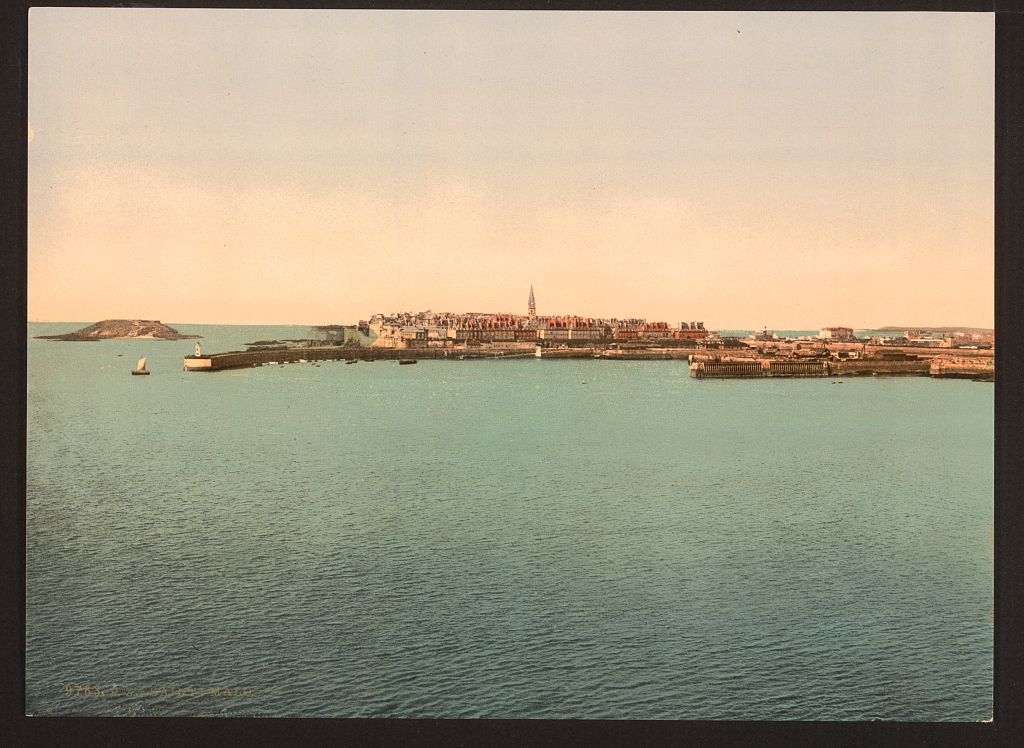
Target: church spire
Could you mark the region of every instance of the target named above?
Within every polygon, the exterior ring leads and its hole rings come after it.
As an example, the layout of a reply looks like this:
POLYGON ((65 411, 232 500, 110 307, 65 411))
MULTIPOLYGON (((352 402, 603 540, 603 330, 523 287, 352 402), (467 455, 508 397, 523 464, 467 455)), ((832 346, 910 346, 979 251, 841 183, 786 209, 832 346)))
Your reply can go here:
POLYGON ((530 290, 528 300, 528 313, 531 318, 536 316, 536 308, 534 292, 533 288, 531 283, 530 290))

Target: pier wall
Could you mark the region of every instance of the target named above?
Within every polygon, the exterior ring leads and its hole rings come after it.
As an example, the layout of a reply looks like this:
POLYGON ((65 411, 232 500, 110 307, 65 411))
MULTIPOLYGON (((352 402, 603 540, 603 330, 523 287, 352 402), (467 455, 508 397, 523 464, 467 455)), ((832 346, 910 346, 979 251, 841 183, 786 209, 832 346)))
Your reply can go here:
POLYGON ((973 359, 949 360, 933 359, 930 364, 930 376, 939 377, 981 379, 994 379, 994 358, 977 358, 973 359))
POLYGON ((604 360, 687 360, 694 353, 694 348, 665 348, 609 349, 594 347, 576 348, 543 348, 542 357, 546 359, 570 359, 597 358, 604 360))
MULTIPOLYGON (((336 346, 266 349, 212 354, 199 358, 185 357, 186 368, 195 371, 213 371, 261 366, 270 363, 290 363, 300 361, 327 361, 349 359, 365 361, 407 359, 476 360, 482 359, 534 357, 534 345, 503 348, 475 347, 449 349, 428 347, 389 348, 383 347, 346 347, 336 346)), ((585 348, 542 348, 542 359, 585 359, 618 360, 687 360, 694 349, 680 348, 615 349, 585 348)))
POLYGON ((371 348, 356 348, 336 346, 323 347, 268 349, 249 351, 235 351, 209 355, 210 365, 204 368, 193 368, 198 371, 212 371, 259 366, 273 362, 280 363, 290 363, 302 360, 309 361, 332 361, 349 359, 366 360, 393 360, 403 358, 445 358, 451 354, 441 349, 419 349, 413 352, 405 349, 371 348))
POLYGON ((930 362, 926 360, 902 360, 860 359, 851 361, 821 360, 800 361, 796 360, 781 360, 766 358, 754 359, 739 358, 730 360, 696 359, 692 362, 690 372, 692 377, 701 378, 805 377, 895 375, 906 375, 921 376, 930 374, 930 362))
POLYGON ((739 360, 697 360, 692 363, 690 371, 692 378, 741 378, 764 377, 821 377, 830 375, 826 361, 777 361, 769 359, 743 359, 739 360))
POLYGON ((898 375, 904 375, 925 376, 929 374, 929 361, 925 359, 899 360, 869 359, 857 359, 859 360, 835 361, 829 361, 828 365, 831 376, 898 375))

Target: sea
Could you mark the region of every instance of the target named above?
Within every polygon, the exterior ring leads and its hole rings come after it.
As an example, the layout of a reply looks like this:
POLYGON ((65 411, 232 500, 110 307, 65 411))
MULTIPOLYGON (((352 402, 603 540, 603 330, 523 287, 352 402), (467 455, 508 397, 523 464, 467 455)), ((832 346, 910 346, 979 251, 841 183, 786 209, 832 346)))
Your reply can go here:
MULTIPOLYGON (((26 712, 35 715, 164 715, 721 720, 986 721, 993 705, 993 387, 990 383, 922 378, 695 380, 685 361, 499 360, 292 364, 208 373, 182 371, 195 341, 123 340, 60 343, 33 337, 77 330, 83 323, 28 324, 26 712), (152 375, 129 375, 141 355, 152 375)), ((309 327, 179 326, 181 333, 203 335, 203 352, 234 351, 255 340, 309 337, 309 327)))

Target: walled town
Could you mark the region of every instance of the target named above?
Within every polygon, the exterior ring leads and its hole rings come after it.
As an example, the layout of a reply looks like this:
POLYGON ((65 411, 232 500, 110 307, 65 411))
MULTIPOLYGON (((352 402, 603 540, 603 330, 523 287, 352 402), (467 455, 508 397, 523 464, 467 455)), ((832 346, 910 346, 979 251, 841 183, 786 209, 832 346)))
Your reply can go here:
POLYGON ((631 360, 684 360, 690 363, 690 376, 701 379, 720 378, 899 375, 957 377, 986 380, 994 379, 994 334, 956 329, 891 331, 882 337, 857 338, 849 327, 823 327, 818 334, 791 338, 765 330, 741 339, 707 330, 701 321, 681 322, 677 325, 638 318, 597 318, 572 315, 538 315, 534 290, 530 287, 526 314, 467 312, 400 312, 374 315, 353 325, 325 325, 314 328, 319 338, 287 341, 254 341, 245 350, 203 356, 198 345, 195 355, 185 357, 185 369, 204 371, 262 365, 326 360, 365 361, 396 359, 409 364, 418 359, 465 359, 527 357, 551 359, 584 358, 631 360))
POLYGON ((574 348, 600 343, 643 343, 646 347, 659 342, 671 347, 679 341, 703 341, 710 337, 702 322, 682 322, 675 328, 665 322, 649 322, 644 319, 606 319, 576 316, 537 316, 534 290, 530 288, 527 314, 496 313, 437 313, 433 312, 378 314, 359 324, 374 338, 371 347, 386 348, 434 347, 467 350, 486 347, 491 350, 533 352, 536 346, 574 348))

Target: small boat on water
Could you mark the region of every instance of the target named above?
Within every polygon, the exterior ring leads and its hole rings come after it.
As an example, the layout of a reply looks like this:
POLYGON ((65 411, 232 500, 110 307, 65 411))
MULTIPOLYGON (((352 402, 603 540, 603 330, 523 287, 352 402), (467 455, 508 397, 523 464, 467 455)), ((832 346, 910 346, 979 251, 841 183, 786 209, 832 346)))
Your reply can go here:
POLYGON ((345 361, 345 365, 358 363, 358 359, 349 359, 345 361))
POLYGON ((412 359, 400 359, 399 361, 399 365, 407 365, 416 364, 418 360, 412 359))
POLYGON ((141 357, 138 361, 135 369, 131 371, 131 375, 149 375, 150 373, 146 368, 146 357, 141 357))

